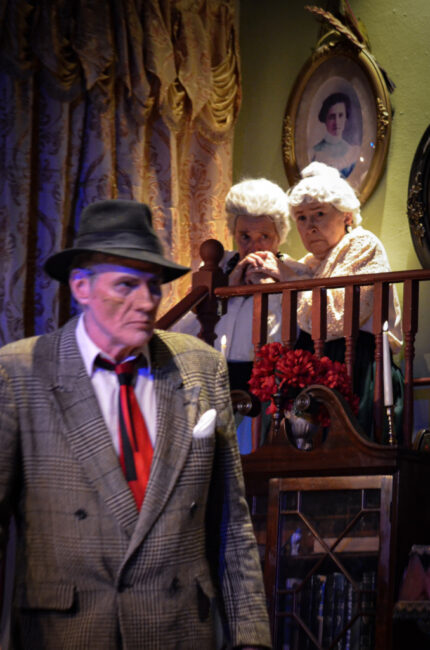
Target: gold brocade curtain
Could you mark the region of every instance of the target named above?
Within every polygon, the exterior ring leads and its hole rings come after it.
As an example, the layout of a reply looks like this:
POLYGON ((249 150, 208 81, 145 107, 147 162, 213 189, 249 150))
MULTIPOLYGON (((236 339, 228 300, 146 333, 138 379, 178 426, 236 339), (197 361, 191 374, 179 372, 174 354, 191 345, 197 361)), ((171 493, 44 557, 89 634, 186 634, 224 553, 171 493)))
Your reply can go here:
MULTIPOLYGON (((234 0, 37 0, 0 0, 0 343, 53 329, 71 313, 67 294, 42 273, 43 262, 52 252, 71 245, 83 206, 103 198, 130 198, 149 203, 153 211, 154 225, 163 242, 167 254, 180 263, 197 267, 199 246, 207 237, 216 237, 229 246, 222 201, 231 183, 232 134, 241 101, 238 45, 234 19, 234 0)), ((167 288, 163 309, 175 303, 189 286, 188 276, 167 288)))

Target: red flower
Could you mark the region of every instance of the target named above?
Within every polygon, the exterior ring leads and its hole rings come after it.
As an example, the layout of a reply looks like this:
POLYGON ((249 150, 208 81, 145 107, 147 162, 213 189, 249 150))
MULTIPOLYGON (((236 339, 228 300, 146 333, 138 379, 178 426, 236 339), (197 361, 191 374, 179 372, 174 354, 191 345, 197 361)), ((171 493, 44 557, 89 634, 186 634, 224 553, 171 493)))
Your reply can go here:
MULTIPOLYGON (((351 382, 345 364, 331 361, 327 356, 320 359, 310 352, 302 349, 292 350, 286 348, 279 343, 270 343, 263 346, 257 354, 255 359, 249 384, 251 392, 257 396, 261 401, 271 401, 266 413, 275 413, 277 408, 273 400, 274 394, 280 390, 283 396, 282 408, 290 408, 294 398, 300 390, 312 384, 320 384, 336 390, 348 401, 354 413, 358 412, 358 397, 353 394, 351 382)), ((321 407, 319 417, 320 423, 324 426, 329 425, 329 419, 325 408, 321 407)))

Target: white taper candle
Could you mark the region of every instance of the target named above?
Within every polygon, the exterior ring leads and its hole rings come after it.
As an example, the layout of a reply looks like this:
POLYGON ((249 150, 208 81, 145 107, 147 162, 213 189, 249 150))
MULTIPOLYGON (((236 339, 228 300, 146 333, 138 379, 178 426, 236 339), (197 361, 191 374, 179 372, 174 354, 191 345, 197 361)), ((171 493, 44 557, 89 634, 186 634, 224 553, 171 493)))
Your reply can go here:
POLYGON ((222 336, 220 341, 221 347, 221 353, 225 356, 226 356, 227 340, 227 338, 225 334, 223 335, 222 336))
POLYGON ((384 401, 384 406, 393 406, 393 389, 391 367, 391 359, 389 342, 388 337, 388 323, 386 320, 383 326, 383 373, 384 401))

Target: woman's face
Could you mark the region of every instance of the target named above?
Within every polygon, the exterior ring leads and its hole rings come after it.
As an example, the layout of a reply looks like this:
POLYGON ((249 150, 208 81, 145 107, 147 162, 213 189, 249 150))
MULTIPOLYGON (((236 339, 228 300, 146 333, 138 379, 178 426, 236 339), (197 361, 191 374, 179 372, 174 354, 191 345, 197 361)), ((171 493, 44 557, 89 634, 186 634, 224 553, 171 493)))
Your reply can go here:
POLYGON ((328 111, 325 123, 328 133, 334 137, 340 138, 342 135, 345 127, 346 119, 346 108, 345 103, 341 102, 332 105, 328 111))
POLYGON ((341 212, 331 204, 314 201, 315 202, 305 203, 293 209, 293 213, 301 239, 306 249, 312 253, 319 259, 324 259, 330 251, 342 238, 346 233, 345 227, 352 224, 352 217, 350 213, 341 212))
POLYGON ((239 254, 241 260, 251 253, 259 251, 269 251, 275 254, 278 252, 279 244, 280 239, 273 222, 271 218, 267 216, 253 217, 239 215, 236 220, 234 235, 235 240, 239 254))

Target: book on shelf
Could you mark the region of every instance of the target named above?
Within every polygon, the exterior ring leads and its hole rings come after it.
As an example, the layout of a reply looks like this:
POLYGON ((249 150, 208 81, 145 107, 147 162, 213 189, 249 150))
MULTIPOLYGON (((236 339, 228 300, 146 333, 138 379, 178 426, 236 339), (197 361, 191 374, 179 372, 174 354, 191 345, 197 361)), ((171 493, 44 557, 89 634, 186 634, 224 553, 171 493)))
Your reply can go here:
MULTIPOLYGON (((351 621, 358 611, 358 600, 359 592, 353 588, 352 583, 348 582, 346 588, 346 609, 345 622, 347 623, 351 621)), ((358 617, 353 624, 347 629, 345 636, 345 650, 358 650, 359 644, 360 624, 360 620, 358 617)))
MULTIPOLYGON (((298 597, 296 601, 295 613, 299 615, 306 629, 298 625, 288 616, 283 619, 282 643, 277 646, 283 650, 315 650, 317 644, 322 648, 330 647, 334 650, 374 650, 375 621, 376 575, 375 571, 368 571, 363 574, 356 590, 343 573, 337 572, 326 574, 314 574, 309 577, 298 592, 298 597), (353 624, 344 630, 356 615, 357 617, 353 624), (306 630, 310 632, 312 639, 306 630)), ((287 579, 286 588, 294 591, 300 583, 300 579, 287 579)), ((292 598, 287 598, 285 602, 288 606, 288 611, 293 611, 292 598)))
POLYGON ((373 650, 374 646, 375 614, 375 598, 376 574, 373 570, 368 572, 363 572, 362 579, 360 585, 360 609, 362 613, 360 621, 359 650, 373 650))
MULTIPOLYGON (((311 609, 312 605, 312 593, 313 587, 312 583, 314 576, 311 576, 304 584, 301 593, 299 613, 301 621, 310 629, 312 621, 311 609)), ((309 636, 301 626, 298 631, 298 642, 297 647, 301 650, 307 650, 311 647, 309 636)))
MULTIPOLYGON (((300 617, 319 644, 321 645, 322 637, 323 609, 326 575, 314 574, 308 580, 303 593, 303 599, 300 609, 300 617)), ((311 650, 315 648, 315 645, 305 630, 301 628, 299 650, 311 650)))
MULTIPOLYGON (((345 620, 346 610, 345 605, 346 587, 347 581, 343 573, 336 572, 331 573, 327 576, 323 611, 323 628, 322 645, 324 648, 330 646, 343 629, 345 625, 345 620)), ((333 647, 337 650, 343 650, 344 646, 344 636, 333 647)))
MULTIPOLYGON (((299 631, 296 623, 290 615, 281 617, 279 634, 281 635, 281 639, 278 639, 278 646, 283 650, 298 650, 300 646, 299 647, 298 641, 299 631)), ((289 614, 297 611, 300 606, 301 592, 295 595, 296 588, 301 584, 301 579, 291 578, 287 578, 285 582, 285 587, 287 591, 284 597, 284 613, 289 614)))
POLYGON ((314 585, 315 596, 313 602, 312 612, 314 616, 313 620, 314 623, 311 629, 315 637, 321 645, 323 632, 323 611, 326 583, 326 576, 317 574, 311 578, 315 578, 314 585))
POLYGON ((376 573, 373 571, 363 573, 362 578, 360 582, 358 591, 354 589, 351 583, 348 583, 346 590, 346 621, 351 621, 354 616, 359 615, 353 624, 346 632, 344 650, 374 650, 375 616, 375 599, 376 573))
MULTIPOLYGON (((348 581, 343 573, 334 573, 333 598, 333 607, 334 611, 333 616, 333 640, 335 640, 341 633, 346 623, 346 616, 347 612, 346 605, 348 581)), ((336 643, 334 647, 335 650, 345 650, 345 633, 336 643)))

